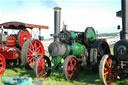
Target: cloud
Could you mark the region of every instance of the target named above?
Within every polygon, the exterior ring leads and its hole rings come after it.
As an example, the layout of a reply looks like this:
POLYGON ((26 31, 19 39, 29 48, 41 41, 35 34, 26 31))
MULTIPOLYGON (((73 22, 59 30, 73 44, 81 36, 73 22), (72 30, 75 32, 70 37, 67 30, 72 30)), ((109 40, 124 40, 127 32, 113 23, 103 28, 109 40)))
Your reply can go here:
POLYGON ((44 5, 49 8, 59 7, 58 6, 58 5, 56 1, 52 0, 40 0, 40 4, 44 5))

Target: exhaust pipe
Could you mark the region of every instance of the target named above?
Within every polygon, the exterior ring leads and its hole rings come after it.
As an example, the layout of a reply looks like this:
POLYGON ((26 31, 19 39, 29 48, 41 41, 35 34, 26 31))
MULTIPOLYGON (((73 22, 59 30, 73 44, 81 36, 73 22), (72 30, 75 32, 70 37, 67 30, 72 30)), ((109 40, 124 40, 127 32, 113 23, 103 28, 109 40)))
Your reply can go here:
POLYGON ((122 5, 122 26, 121 39, 128 39, 128 0, 121 0, 122 2, 121 1, 122 5))
POLYGON ((61 8, 59 7, 55 7, 54 10, 54 41, 60 42, 59 41, 58 34, 60 33, 60 29, 61 15, 61 8))

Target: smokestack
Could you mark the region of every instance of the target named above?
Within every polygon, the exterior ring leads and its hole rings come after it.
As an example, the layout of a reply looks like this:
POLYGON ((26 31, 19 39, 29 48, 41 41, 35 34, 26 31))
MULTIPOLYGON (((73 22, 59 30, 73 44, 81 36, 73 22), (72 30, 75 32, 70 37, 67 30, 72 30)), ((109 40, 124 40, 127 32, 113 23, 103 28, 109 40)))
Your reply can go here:
POLYGON ((120 38, 124 39, 128 39, 128 0, 123 0, 121 1, 122 5, 122 31, 121 35, 122 37, 120 38))
POLYGON ((60 28, 61 16, 61 8, 59 7, 55 7, 54 10, 54 41, 60 42, 59 41, 59 39, 57 37, 60 32, 60 28))

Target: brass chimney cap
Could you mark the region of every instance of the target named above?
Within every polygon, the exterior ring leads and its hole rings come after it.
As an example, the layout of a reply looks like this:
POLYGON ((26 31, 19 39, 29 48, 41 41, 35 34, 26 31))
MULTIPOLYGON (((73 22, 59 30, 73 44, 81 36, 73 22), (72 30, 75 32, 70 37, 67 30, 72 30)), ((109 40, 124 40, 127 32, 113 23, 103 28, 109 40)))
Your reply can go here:
POLYGON ((58 11, 62 9, 59 7, 54 7, 56 8, 52 8, 56 11, 58 11))

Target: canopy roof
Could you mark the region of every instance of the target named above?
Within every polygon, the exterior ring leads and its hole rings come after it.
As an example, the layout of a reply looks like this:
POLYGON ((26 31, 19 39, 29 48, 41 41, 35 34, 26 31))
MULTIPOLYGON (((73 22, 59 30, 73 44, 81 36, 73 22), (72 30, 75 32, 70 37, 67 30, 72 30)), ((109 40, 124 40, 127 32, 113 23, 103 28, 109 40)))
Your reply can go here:
POLYGON ((15 21, 11 21, 13 22, 7 22, 0 24, 0 28, 3 27, 5 29, 15 29, 20 30, 28 28, 32 28, 30 29, 34 28, 43 29, 48 29, 48 26, 39 25, 31 24, 24 23, 15 21))

